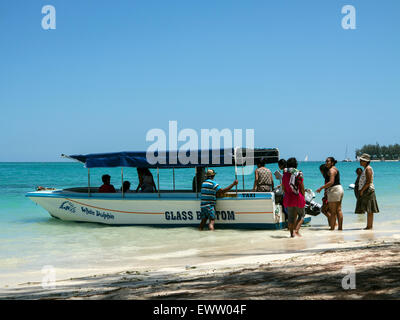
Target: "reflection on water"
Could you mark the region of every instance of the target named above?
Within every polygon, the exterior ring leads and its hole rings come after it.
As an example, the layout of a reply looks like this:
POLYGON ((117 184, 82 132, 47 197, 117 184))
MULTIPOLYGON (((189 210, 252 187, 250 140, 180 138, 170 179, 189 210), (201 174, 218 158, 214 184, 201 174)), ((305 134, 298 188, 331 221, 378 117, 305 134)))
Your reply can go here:
POLYGON ((359 223, 364 223, 366 224, 367 215, 365 214, 355 214, 356 218, 356 222, 359 223))
POLYGON ((363 232, 358 235, 358 239, 362 241, 373 241, 378 239, 374 231, 370 230, 363 230, 363 232))
POLYGON ((290 240, 284 242, 284 251, 290 252, 295 251, 303 250, 309 247, 309 243, 308 242, 304 236, 299 237, 291 238, 290 239, 290 240))

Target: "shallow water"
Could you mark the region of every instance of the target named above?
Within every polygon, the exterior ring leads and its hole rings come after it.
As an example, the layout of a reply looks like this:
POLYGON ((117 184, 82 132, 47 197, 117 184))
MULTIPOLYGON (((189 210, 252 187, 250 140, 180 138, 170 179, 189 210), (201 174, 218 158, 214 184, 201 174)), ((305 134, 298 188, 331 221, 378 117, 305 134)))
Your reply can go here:
MULTIPOLYGON (((322 214, 313 218, 310 226, 303 229, 303 238, 288 239, 288 232, 284 230, 273 231, 221 229, 214 232, 198 232, 196 228, 167 228, 124 226, 117 227, 86 223, 65 222, 51 218, 46 211, 25 197, 26 192, 32 191, 38 185, 61 188, 87 185, 87 170, 77 163, 0 163, 0 240, 0 286, 18 281, 40 281, 41 270, 44 265, 52 265, 65 276, 84 271, 96 272, 114 269, 135 269, 173 265, 187 265, 209 261, 261 254, 271 254, 316 248, 324 244, 335 244, 345 241, 368 241, 387 236, 398 236, 400 229, 400 162, 374 163, 376 193, 379 206, 381 212, 375 216, 373 232, 360 230, 366 225, 365 215, 354 215, 355 200, 353 191, 346 187, 356 179, 354 172, 359 163, 338 163, 345 194, 343 202, 344 222, 344 232, 331 232, 327 230, 326 218, 322 214)), ((299 167, 304 173, 306 187, 315 190, 322 185, 323 180, 319 172, 320 162, 302 162, 299 167)), ((100 185, 101 175, 108 172, 112 177, 112 184, 119 188, 121 184, 121 169, 91 169, 91 177, 92 185, 100 185)), ((177 188, 190 189, 195 169, 176 169, 175 174, 177 188)), ((234 168, 217 168, 216 181, 224 187, 234 180, 234 168)), ((160 181, 161 189, 172 189, 172 170, 160 170, 160 181)), ((134 189, 137 184, 136 169, 124 168, 124 180, 130 180, 134 189)), ((245 176, 246 188, 252 188, 253 176, 245 176)), ((273 171, 277 170, 277 165, 267 165, 273 171)), ((320 202, 322 195, 317 195, 316 201, 320 202)), ((156 170, 152 172, 156 179, 156 170)), ((239 186, 243 185, 240 177, 239 186)))

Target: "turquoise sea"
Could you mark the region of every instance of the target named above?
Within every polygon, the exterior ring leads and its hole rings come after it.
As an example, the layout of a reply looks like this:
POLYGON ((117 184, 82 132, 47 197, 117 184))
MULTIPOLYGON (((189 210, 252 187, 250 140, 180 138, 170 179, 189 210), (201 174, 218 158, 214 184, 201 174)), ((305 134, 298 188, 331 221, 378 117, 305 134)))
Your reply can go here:
MULTIPOLYGON (((343 203, 344 221, 344 230, 338 239, 338 231, 333 238, 327 230, 326 218, 322 214, 312 219, 311 226, 306 229, 304 237, 288 242, 288 231, 238 230, 218 230, 218 223, 215 232, 200 232, 195 228, 166 228, 125 226, 115 227, 97 224, 66 222, 51 218, 48 213, 25 197, 26 193, 34 190, 37 185, 58 188, 87 186, 87 170, 80 163, 0 163, 0 278, 0 288, 9 284, 26 281, 40 281, 41 269, 47 264, 55 267, 60 277, 102 271, 132 269, 173 264, 190 264, 195 262, 217 260, 221 258, 252 252, 261 253, 302 249, 312 246, 324 241, 340 241, 356 237, 357 232, 366 225, 365 215, 354 215, 355 201, 354 192, 347 187, 356 179, 355 170, 360 164, 355 162, 336 164, 341 174, 341 182, 345 190, 343 203)), ((389 229, 393 234, 400 230, 400 162, 378 162, 372 163, 375 173, 376 194, 381 213, 375 215, 373 237, 389 229)), ((318 168, 322 162, 301 162, 299 168, 304 172, 306 188, 315 190, 324 183, 318 168)), ((112 176, 112 184, 116 187, 121 188, 121 168, 91 169, 91 186, 101 185, 101 175, 107 173, 112 176)), ((190 189, 195 169, 175 169, 176 188, 190 189)), ((229 185, 234 179, 234 168, 216 168, 216 181, 223 186, 229 185)), ((160 170, 160 189, 172 189, 172 170, 160 170)), ((132 188, 136 188, 138 181, 135 168, 124 168, 124 180, 129 180, 132 184, 132 188)), ((254 176, 245 176, 246 188, 252 188, 254 176)), ((267 165, 273 172, 277 169, 277 165, 267 165)), ((317 195, 316 201, 320 202, 322 195, 317 195)), ((156 181, 156 170, 152 170, 156 181)), ((239 176, 239 187, 243 179, 239 176)))

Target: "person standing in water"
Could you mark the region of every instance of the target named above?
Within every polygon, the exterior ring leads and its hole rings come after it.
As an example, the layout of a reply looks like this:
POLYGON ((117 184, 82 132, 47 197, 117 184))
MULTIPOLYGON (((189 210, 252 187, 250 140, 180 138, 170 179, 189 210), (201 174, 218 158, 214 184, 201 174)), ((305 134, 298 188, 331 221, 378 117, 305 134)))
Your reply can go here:
POLYGON ((304 193, 305 195, 303 173, 297 169, 298 164, 296 158, 289 158, 287 161, 287 169, 284 170, 282 181, 282 186, 284 193, 284 197, 283 201, 284 205, 287 209, 288 215, 288 226, 290 233, 290 237, 301 236, 299 230, 304 219, 305 213, 305 200, 304 193))
POLYGON ((210 169, 206 173, 206 180, 203 182, 201 190, 201 220, 199 228, 200 232, 203 229, 208 219, 209 221, 209 229, 214 231, 215 216, 216 212, 215 209, 216 203, 216 199, 217 195, 220 196, 224 193, 232 189, 232 187, 238 184, 238 180, 235 180, 231 185, 226 188, 222 189, 218 183, 213 180, 216 174, 214 170, 210 169))
POLYGON ((335 230, 336 218, 338 221, 338 230, 343 230, 343 224, 342 201, 344 193, 343 188, 340 183, 340 175, 339 170, 334 165, 338 162, 332 157, 328 157, 325 163, 328 173, 329 181, 323 186, 316 190, 317 193, 321 192, 321 190, 326 189, 326 192, 328 203, 329 212, 331 216, 330 223, 330 230, 335 230))
POLYGON ((283 192, 282 183, 282 179, 284 171, 287 167, 287 161, 284 159, 279 159, 278 164, 279 170, 276 170, 274 173, 276 179, 279 180, 279 184, 276 191, 275 195, 277 198, 278 194, 280 196, 279 200, 280 199, 277 203, 281 205, 282 206, 282 210, 284 214, 286 223, 288 221, 288 217, 287 208, 286 209, 283 203, 283 196, 284 196, 283 192))
MULTIPOLYGON (((322 205, 321 212, 327 217, 328 221, 328 225, 330 226, 330 222, 331 216, 329 212, 327 196, 326 195, 326 189, 324 192, 324 195, 322 199, 322 205)), ((324 178, 324 183, 326 183, 329 181, 328 172, 328 171, 325 164, 322 164, 320 167, 320 171, 322 175, 324 178)))
POLYGON ((357 168, 355 172, 356 172, 357 176, 354 186, 354 193, 357 200, 359 197, 359 183, 360 177, 363 171, 362 168, 357 168))
POLYGON ((378 204, 376 200, 374 182, 374 172, 370 164, 370 155, 364 153, 360 158, 360 164, 364 169, 360 177, 358 189, 359 189, 359 197, 357 200, 356 213, 363 213, 367 212, 367 227, 363 230, 368 230, 373 228, 373 214, 379 212, 378 204))
POLYGON ((287 168, 287 161, 284 159, 280 159, 278 162, 278 164, 279 170, 276 170, 274 173, 276 179, 280 181, 280 184, 276 187, 279 188, 280 188, 282 184, 282 179, 284 170, 287 168), (282 173, 280 172, 281 170, 282 172, 282 173))

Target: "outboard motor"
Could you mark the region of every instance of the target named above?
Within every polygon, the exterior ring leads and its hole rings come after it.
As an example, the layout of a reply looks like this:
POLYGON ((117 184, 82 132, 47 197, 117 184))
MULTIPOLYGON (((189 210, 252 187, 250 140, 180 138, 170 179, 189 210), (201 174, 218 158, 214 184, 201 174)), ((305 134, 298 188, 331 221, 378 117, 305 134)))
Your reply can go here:
POLYGON ((316 216, 320 214, 321 212, 322 205, 314 201, 315 196, 314 192, 310 189, 306 189, 305 192, 305 199, 306 203, 305 208, 305 213, 309 215, 316 216))
POLYGON ((275 202, 276 204, 280 204, 283 205, 283 192, 282 187, 276 187, 273 191, 275 195, 275 202))

